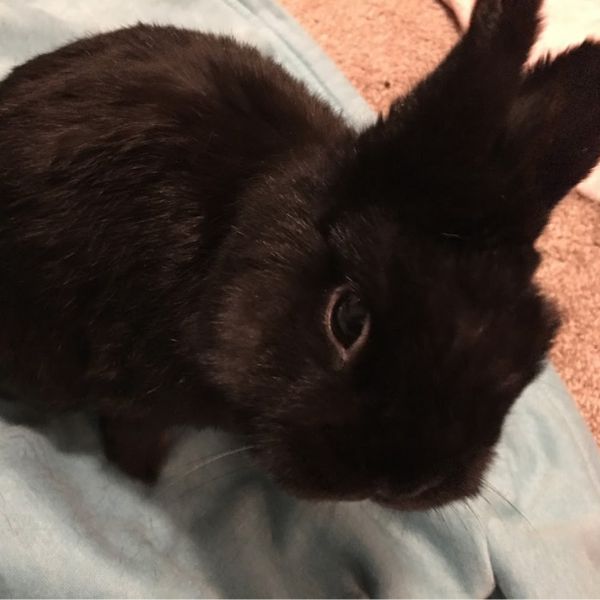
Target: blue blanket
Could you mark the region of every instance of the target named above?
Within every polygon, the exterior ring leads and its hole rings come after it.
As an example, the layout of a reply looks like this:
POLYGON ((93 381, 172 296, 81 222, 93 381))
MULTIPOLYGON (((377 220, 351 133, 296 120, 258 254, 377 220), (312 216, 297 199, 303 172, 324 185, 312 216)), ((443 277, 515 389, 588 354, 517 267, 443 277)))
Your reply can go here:
MULTIPOLYGON (((549 366, 521 397, 509 417, 485 494, 468 505, 457 503, 435 513, 398 513, 368 502, 311 504, 293 499, 277 488, 240 453, 231 454, 242 442, 216 432, 185 431, 155 488, 149 489, 122 476, 103 458, 96 429, 82 414, 55 421, 39 421, 19 407, 0 401, 0 595, 16 597, 486 597, 493 592, 510 597, 600 597, 600 454, 559 378, 549 366)), ((86 32, 104 30, 142 20, 232 33, 269 53, 359 125, 374 118, 368 107, 334 66, 286 13, 268 0, 3 0, 0 4, 0 78, 13 65, 86 32)))

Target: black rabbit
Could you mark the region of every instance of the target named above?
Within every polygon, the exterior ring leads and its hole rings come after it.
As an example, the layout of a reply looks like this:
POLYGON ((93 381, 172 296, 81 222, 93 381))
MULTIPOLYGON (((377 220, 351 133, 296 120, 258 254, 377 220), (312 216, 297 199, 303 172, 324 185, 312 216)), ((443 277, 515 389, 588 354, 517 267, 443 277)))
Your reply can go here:
POLYGON ((532 280, 539 259, 534 244, 556 203, 589 172, 600 156, 600 47, 587 43, 525 74, 522 69, 536 35, 540 0, 479 0, 468 32, 438 69, 365 131, 357 131, 271 60, 229 38, 172 28, 142 25, 84 39, 18 66, 0 86, 0 369, 4 385, 21 399, 57 409, 88 408, 100 416, 108 454, 131 474, 151 481, 167 448, 169 427, 180 424, 217 427, 242 435, 258 462, 287 489, 304 498, 373 499, 405 510, 426 508, 476 494, 511 405, 541 368, 557 326, 556 312, 532 280))

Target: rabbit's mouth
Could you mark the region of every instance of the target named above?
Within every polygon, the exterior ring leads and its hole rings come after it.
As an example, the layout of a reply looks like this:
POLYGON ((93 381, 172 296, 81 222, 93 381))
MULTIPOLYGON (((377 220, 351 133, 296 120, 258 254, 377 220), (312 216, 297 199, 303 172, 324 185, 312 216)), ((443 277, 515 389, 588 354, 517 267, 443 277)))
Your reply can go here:
POLYGON ((458 488, 444 483, 435 483, 429 486, 424 485, 417 488, 413 491, 409 491, 392 494, 377 492, 372 496, 372 500, 377 503, 388 508, 407 511, 432 509, 457 501, 476 496, 479 492, 480 486, 476 483, 465 485, 458 488))
POLYGON ((379 489, 371 496, 372 500, 381 505, 399 510, 426 510, 440 507, 450 503, 475 497, 480 493, 484 476, 493 457, 493 450, 483 452, 462 468, 424 480, 412 486, 390 488, 384 487, 379 489))
POLYGON ((466 463, 457 463, 454 468, 425 477, 411 483, 397 481, 393 476, 381 478, 375 481, 367 475, 364 479, 352 481, 348 478, 314 477, 312 470, 289 469, 273 468, 272 463, 267 470, 279 485, 293 495, 304 500, 319 501, 360 501, 369 500, 388 508, 404 511, 423 511, 441 507, 454 502, 463 501, 478 495, 483 487, 484 476, 493 457, 493 449, 489 448, 479 453, 466 463))
POLYGON ((385 505, 393 505, 408 501, 414 501, 427 496, 433 494, 442 489, 446 478, 440 476, 414 486, 408 487, 402 490, 391 491, 385 487, 372 494, 375 501, 385 505))

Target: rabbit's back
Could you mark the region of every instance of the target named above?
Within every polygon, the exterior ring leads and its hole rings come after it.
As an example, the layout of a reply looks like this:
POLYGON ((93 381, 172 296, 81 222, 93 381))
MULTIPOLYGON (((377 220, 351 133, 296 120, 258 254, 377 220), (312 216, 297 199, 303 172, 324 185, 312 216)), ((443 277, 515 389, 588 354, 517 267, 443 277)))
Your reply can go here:
POLYGON ((61 405, 89 396, 130 398, 142 392, 188 380, 185 364, 189 359, 181 339, 181 326, 202 308, 203 281, 215 252, 227 233, 247 184, 297 147, 317 142, 343 126, 333 112, 272 61, 228 38, 165 27, 139 26, 81 40, 16 68, 0 87, 0 370, 10 382, 61 405))

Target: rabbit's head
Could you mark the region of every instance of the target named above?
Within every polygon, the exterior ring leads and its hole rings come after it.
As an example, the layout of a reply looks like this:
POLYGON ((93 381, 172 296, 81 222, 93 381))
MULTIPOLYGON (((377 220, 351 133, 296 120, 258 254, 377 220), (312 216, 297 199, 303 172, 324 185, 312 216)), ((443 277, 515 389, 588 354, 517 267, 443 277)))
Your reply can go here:
POLYGON ((600 155, 600 47, 587 43, 525 74, 522 69, 536 36, 539 0, 479 0, 469 31, 436 71, 392 105, 389 114, 360 134, 332 136, 331 145, 311 147, 254 187, 221 256, 219 288, 209 364, 215 381, 234 405, 236 426, 255 446, 254 455, 283 486, 304 498, 371 499, 405 509, 427 508, 477 493, 510 406, 541 369, 557 327, 556 313, 532 280, 539 260, 534 244, 556 203, 589 172, 600 155))

